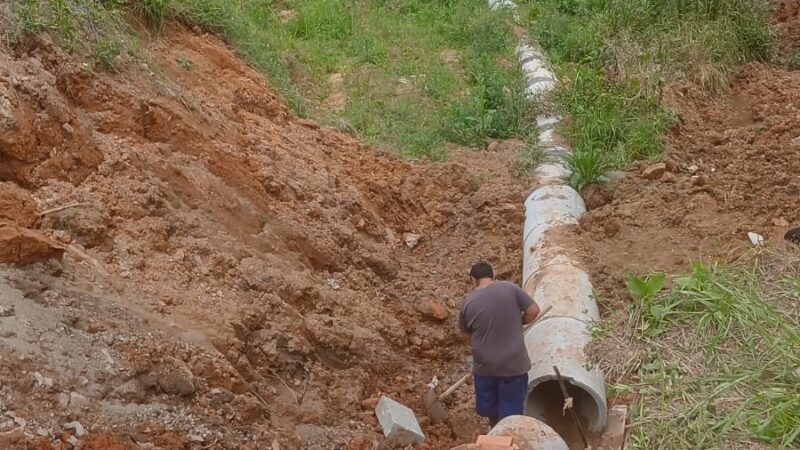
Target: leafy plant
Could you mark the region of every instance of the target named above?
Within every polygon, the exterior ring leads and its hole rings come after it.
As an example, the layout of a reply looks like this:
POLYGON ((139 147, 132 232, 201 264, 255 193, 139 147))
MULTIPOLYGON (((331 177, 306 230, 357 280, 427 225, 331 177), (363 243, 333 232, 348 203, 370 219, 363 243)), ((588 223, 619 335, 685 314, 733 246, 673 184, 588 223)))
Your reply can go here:
POLYGON ((579 191, 588 185, 597 182, 604 173, 606 166, 601 152, 594 149, 589 149, 585 150, 576 150, 566 158, 566 162, 571 172, 569 182, 572 187, 579 191))
POLYGON ((646 301, 653 298, 655 295, 663 289, 666 278, 665 273, 656 273, 650 274, 643 278, 639 277, 632 273, 628 273, 626 281, 626 286, 630 295, 637 301, 646 301))

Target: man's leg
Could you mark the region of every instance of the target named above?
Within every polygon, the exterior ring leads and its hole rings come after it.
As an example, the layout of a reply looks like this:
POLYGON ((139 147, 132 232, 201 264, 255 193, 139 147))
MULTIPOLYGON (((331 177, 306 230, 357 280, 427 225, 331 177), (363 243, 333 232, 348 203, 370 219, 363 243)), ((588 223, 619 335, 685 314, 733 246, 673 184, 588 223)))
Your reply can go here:
POLYGON ((498 378, 489 376, 481 376, 476 374, 473 376, 476 404, 476 411, 479 416, 489 418, 490 422, 498 420, 499 409, 498 406, 498 378))
POLYGON ((505 377, 498 380, 498 407, 499 419, 514 415, 523 415, 526 401, 528 385, 528 373, 522 375, 513 377, 505 377))

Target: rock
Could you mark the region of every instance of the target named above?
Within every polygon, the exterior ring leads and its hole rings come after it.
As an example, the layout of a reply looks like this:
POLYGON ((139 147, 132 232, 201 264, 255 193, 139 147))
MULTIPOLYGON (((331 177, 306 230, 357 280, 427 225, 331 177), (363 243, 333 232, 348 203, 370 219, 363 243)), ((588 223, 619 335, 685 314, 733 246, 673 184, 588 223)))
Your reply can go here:
POLYGON ((609 182, 614 183, 619 182, 623 180, 628 176, 627 172, 621 171, 608 171, 610 172, 606 172, 605 176, 608 180, 609 182))
POLYGON ((195 393, 195 387, 193 383, 193 376, 186 368, 179 368, 178 369, 162 374, 158 379, 158 386, 166 393, 176 395, 189 396, 195 393))
POLYGON ((0 182, 0 222, 4 222, 26 228, 35 228, 40 221, 39 210, 36 202, 29 192, 10 182, 0 182))
POLYGON ((27 425, 27 421, 24 419, 20 417, 14 417, 13 421, 17 426, 21 428, 25 428, 27 425))
POLYGON ((418 347, 422 345, 423 341, 422 340, 419 336, 412 336, 410 339, 410 341, 413 345, 418 347))
POLYGON ((499 142, 495 141, 493 141, 489 143, 486 149, 489 152, 496 152, 499 148, 499 142))
POLYGON ((7 420, 0 422, 0 430, 8 429, 14 427, 15 423, 15 421, 13 420, 7 420))
POLYGON ((337 282, 335 278, 331 278, 327 280, 327 283, 330 288, 334 290, 339 290, 341 287, 339 283, 337 282))
POLYGON ((67 442, 73 446, 74 447, 76 447, 77 446, 79 442, 77 438, 74 436, 70 435, 67 439, 67 442))
POLYGON ((417 246, 420 241, 423 237, 422 235, 411 233, 405 233, 403 236, 403 240, 409 249, 412 249, 417 246))
POLYGON ((73 408, 81 408, 85 406, 89 403, 88 399, 83 395, 76 392, 71 392, 69 395, 69 406, 73 408))
POLYGON ((759 246, 764 244, 764 237, 757 233, 752 232, 748 232, 747 235, 751 243, 755 246, 759 246))
POLYGON ((642 172, 642 177, 649 180, 655 180, 659 178, 667 171, 667 167, 665 163, 656 163, 645 168, 642 172))
POLYGON ((694 175, 695 174, 699 171, 699 167, 696 165, 692 165, 687 168, 687 170, 690 174, 694 175))
POLYGON ((203 443, 204 441, 204 437, 196 434, 189 434, 188 437, 189 438, 191 442, 198 443, 203 443))
POLYGON ((0 317, 10 317, 14 315, 15 313, 15 309, 13 305, 9 306, 0 306, 0 317))
POLYGON ((380 398, 376 397, 372 397, 361 401, 361 407, 366 410, 374 410, 379 402, 380 398))
POLYGON ((699 175, 695 175, 691 177, 691 182, 693 186, 701 186, 705 185, 705 178, 699 175))
POLYGON ((425 436, 422 431, 412 410, 405 406, 385 396, 381 396, 375 409, 376 415, 381 426, 383 432, 386 437, 401 445, 421 443, 425 440, 425 436))
POLYGON ((72 431, 75 436, 79 438, 86 434, 86 430, 80 422, 76 421, 72 421, 64 424, 63 427, 65 430, 72 431))
POLYGON ((52 388, 54 384, 54 382, 52 378, 42 376, 39 372, 35 372, 34 377, 37 383, 37 386, 41 388, 48 389, 48 390, 52 388))
POLYGON ((65 408, 69 407, 70 401, 70 396, 67 394, 62 392, 58 394, 58 401, 61 406, 65 408))
POLYGON ((14 225, 11 225, 0 222, 0 263, 6 263, 24 265, 30 264, 52 258, 60 258, 66 249, 63 245, 39 232, 14 225))
POLYGON ((775 219, 771 222, 776 226, 779 227, 784 228, 789 226, 789 222, 785 219, 782 217, 780 217, 775 219))
POLYGON ((47 429, 40 427, 38 427, 36 431, 36 434, 43 437, 46 437, 50 435, 50 433, 47 429))
POLYGON ((425 317, 432 320, 437 321, 444 321, 449 318, 450 314, 447 308, 440 302, 436 300, 430 299, 421 303, 419 309, 421 314, 425 317))
POLYGON ((661 181, 663 181, 669 183, 673 183, 677 181, 677 176, 674 174, 670 172, 665 172, 661 177, 661 181))

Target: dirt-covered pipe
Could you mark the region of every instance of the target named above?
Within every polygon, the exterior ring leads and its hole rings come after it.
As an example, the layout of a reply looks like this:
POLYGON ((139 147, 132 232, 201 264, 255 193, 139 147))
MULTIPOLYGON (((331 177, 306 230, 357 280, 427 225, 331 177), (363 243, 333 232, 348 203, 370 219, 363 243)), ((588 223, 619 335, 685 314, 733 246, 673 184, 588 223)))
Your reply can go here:
MULTIPOLYGON (((525 340, 532 364, 529 374, 529 386, 525 414, 544 421, 571 443, 577 431, 569 415, 563 415, 564 398, 552 367, 557 366, 566 383, 575 408, 584 427, 593 432, 601 432, 605 427, 608 415, 603 374, 591 365, 586 349, 591 340, 591 327, 599 318, 599 312, 592 294, 592 286, 589 278, 569 250, 571 243, 554 237, 551 232, 555 227, 576 223, 586 209, 580 194, 566 183, 571 173, 565 161, 571 152, 565 145, 559 145, 555 130, 559 117, 541 116, 536 119, 540 133, 539 144, 544 151, 545 161, 535 170, 536 187, 526 200, 523 236, 523 287, 542 307, 549 305, 553 308, 549 315, 535 325, 526 333, 525 340)), ((521 66, 526 82, 526 93, 532 98, 538 98, 555 87, 557 79, 547 66, 541 51, 529 43, 521 42, 517 50, 521 66)), ((511 0, 489 0, 493 8, 510 8, 511 0)))
POLYGON ((518 415, 504 418, 488 433, 492 436, 508 436, 513 438, 513 443, 521 450, 568 450, 568 447, 564 440, 550 427, 544 423, 531 417, 518 415))

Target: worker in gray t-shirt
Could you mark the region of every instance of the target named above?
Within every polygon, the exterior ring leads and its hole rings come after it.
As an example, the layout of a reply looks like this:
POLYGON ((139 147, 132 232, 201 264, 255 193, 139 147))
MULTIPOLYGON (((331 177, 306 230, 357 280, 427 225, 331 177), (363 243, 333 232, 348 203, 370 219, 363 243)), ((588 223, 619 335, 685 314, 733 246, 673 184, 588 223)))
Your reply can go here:
POLYGON ((473 358, 473 371, 477 414, 489 418, 491 427, 506 416, 523 414, 528 381, 527 373, 531 366, 523 338, 523 325, 534 321, 541 309, 523 290, 513 283, 504 281, 495 281, 492 265, 481 261, 472 267, 470 273, 474 289, 465 299, 459 315, 459 328, 470 344, 473 358))

